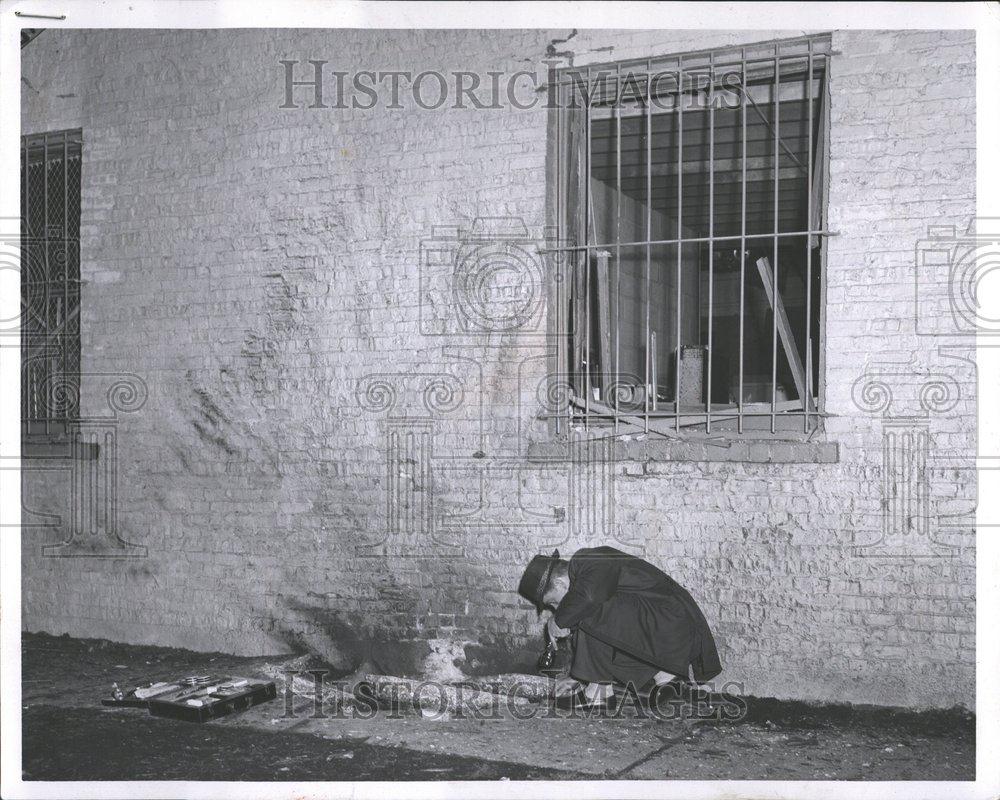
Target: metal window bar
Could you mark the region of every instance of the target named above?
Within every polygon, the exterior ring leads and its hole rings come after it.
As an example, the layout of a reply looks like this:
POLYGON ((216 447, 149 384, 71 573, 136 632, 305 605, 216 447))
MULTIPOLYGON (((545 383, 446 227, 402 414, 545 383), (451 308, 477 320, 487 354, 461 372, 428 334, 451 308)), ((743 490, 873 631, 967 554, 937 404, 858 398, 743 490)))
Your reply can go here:
POLYGON ((619 427, 619 392, 618 387, 621 380, 620 359, 620 305, 621 289, 620 285, 621 275, 621 208, 622 190, 621 155, 621 104, 620 99, 623 93, 621 86, 621 74, 620 66, 617 75, 617 90, 618 100, 614 107, 616 150, 615 237, 615 299, 614 322, 614 373, 604 391, 611 392, 615 410, 614 427, 617 434, 619 427))
MULTIPOLYGON (((836 236, 836 231, 817 228, 792 231, 771 232, 758 234, 747 233, 744 237, 738 234, 733 235, 709 237, 683 237, 648 241, 644 240, 621 242, 620 247, 643 246, 647 244, 656 245, 691 244, 714 242, 766 239, 771 242, 776 236, 780 239, 810 235, 820 237, 836 236)), ((566 252, 612 248, 616 246, 616 242, 596 242, 589 245, 570 245, 545 248, 543 252, 550 253, 566 252)))
POLYGON ((78 417, 77 405, 80 359, 79 322, 80 280, 79 248, 82 135, 79 129, 22 136, 21 217, 22 366, 21 412, 26 435, 65 435, 67 424, 78 417))
MULTIPOLYGON (((675 400, 675 430, 680 431, 680 401, 682 392, 681 379, 681 340, 682 336, 681 321, 681 297, 683 244, 677 244, 675 308, 676 338, 674 344, 674 350, 676 354, 676 373, 674 394, 675 400)), ((677 192, 677 223, 678 239, 683 238, 683 111, 684 105, 683 82, 683 69, 679 68, 677 74, 678 91, 677 96, 677 137, 678 159, 677 192)))
MULTIPOLYGON (((643 432, 648 434, 651 405, 656 401, 656 388, 652 381, 651 370, 652 360, 655 355, 652 345, 653 340, 650 328, 651 316, 651 307, 650 288, 652 245, 648 243, 652 238, 652 207, 653 203, 652 186, 652 105, 650 101, 647 84, 647 93, 644 99, 645 113, 644 112, 646 143, 646 240, 643 280, 644 308, 644 328, 643 347, 644 351, 643 432)), ((652 61, 646 59, 647 75, 652 61)), ((655 404, 651 407, 655 410, 655 404)))
MULTIPOLYGON (((745 400, 744 387, 744 365, 745 307, 746 263, 747 257, 746 242, 747 152, 747 91, 740 91, 741 122, 741 223, 739 265, 740 274, 739 287, 739 334, 738 347, 739 355, 737 432, 742 435, 744 431, 744 404, 745 400)), ((745 47, 741 52, 741 87, 745 87, 747 82, 746 53, 745 47)))
POLYGON ((593 227, 593 216, 591 182, 591 161, 592 133, 591 106, 593 91, 590 68, 587 69, 587 79, 586 143, 585 158, 586 168, 583 173, 584 181, 585 212, 584 225, 586 248, 583 266, 585 277, 585 300, 584 298, 586 343, 585 349, 586 359, 585 371, 586 381, 585 409, 586 415, 584 421, 588 430, 591 421, 590 406, 593 392, 591 382, 591 378, 594 361, 591 346, 591 291, 591 238, 596 236, 593 227))
MULTIPOLYGON (((756 54, 764 45, 749 45, 729 51, 700 51, 707 55, 707 85, 702 87, 684 55, 665 60, 675 65, 672 110, 677 116, 677 236, 673 239, 653 239, 653 96, 654 61, 646 58, 637 74, 645 88, 642 99, 645 122, 645 240, 622 242, 622 86, 626 81, 636 85, 635 73, 622 80, 623 61, 615 65, 613 75, 600 67, 586 66, 586 146, 578 164, 585 163, 584 244, 572 243, 551 248, 566 255, 582 253, 586 292, 584 331, 575 330, 575 336, 585 335, 584 364, 572 364, 570 375, 582 368, 586 385, 581 409, 570 406, 569 418, 582 411, 583 423, 609 417, 617 431, 623 419, 619 390, 610 402, 606 393, 621 380, 621 280, 623 247, 640 246, 646 251, 642 280, 644 299, 644 383, 641 416, 626 415, 625 420, 648 431, 652 420, 673 417, 675 433, 690 425, 690 411, 682 408, 682 296, 684 245, 708 243, 707 367, 700 389, 705 390, 702 418, 706 433, 711 433, 714 419, 736 419, 737 431, 742 434, 746 416, 769 416, 771 433, 775 432, 778 413, 778 307, 779 242, 786 237, 804 236, 807 243, 804 286, 805 306, 805 386, 798 400, 799 408, 781 407, 781 415, 803 416, 804 433, 821 411, 813 409, 812 237, 821 243, 821 260, 828 231, 813 223, 814 140, 814 79, 825 80, 829 59, 829 37, 805 37, 767 44, 770 54, 756 54), (747 243, 770 238, 773 261, 770 401, 766 409, 749 408, 744 389, 747 243), (739 312, 737 396, 730 406, 713 410, 712 388, 715 341, 715 245, 727 241, 739 241, 739 312), (716 90, 736 73, 722 74, 717 67, 739 65, 740 195, 739 234, 716 236, 716 90), (674 403, 672 411, 660 411, 656 405, 656 357, 650 316, 653 245, 676 246, 674 403), (708 236, 685 235, 685 184, 684 113, 688 96, 695 110, 699 91, 708 91, 708 236), (614 312, 614 371, 602 363, 601 371, 612 376, 600 381, 603 391, 600 402, 593 400, 592 383, 596 360, 591 339, 592 286, 591 255, 613 247, 615 254, 614 306, 604 316, 614 312), (748 163, 750 156, 747 128, 748 103, 773 135, 772 232, 748 232, 748 163), (593 109, 609 105, 614 132, 615 241, 603 241, 595 225, 592 190, 594 133, 593 109), (802 163, 781 137, 780 108, 783 77, 804 75, 807 123, 806 164, 802 163), (781 150, 806 173, 806 223, 803 230, 781 230, 781 150), (770 125, 750 93, 751 77, 765 75, 773 80, 774 125, 770 125), (804 46, 804 52, 786 53, 782 49, 790 44, 804 46), (762 73, 761 62, 767 61, 770 68, 762 73)), ((568 82, 558 78, 562 102, 579 86, 579 69, 568 82)), ((782 328, 783 346, 788 349, 786 326, 782 328)))
MULTIPOLYGON (((813 401, 812 376, 812 339, 811 332, 812 270, 812 238, 806 236, 806 310, 804 319, 806 347, 805 386, 806 396, 804 400, 803 432, 808 434, 810 423, 810 407, 813 401)), ((809 228, 813 223, 813 208, 812 204, 813 184, 813 87, 813 44, 811 40, 808 45, 807 96, 807 178, 808 187, 807 200, 807 218, 809 228)))
MULTIPOLYGON (((546 375, 546 396, 559 396, 560 373, 564 371, 568 374, 567 366, 564 357, 564 333, 567 329, 562 307, 563 297, 562 287, 564 276, 562 259, 564 254, 557 254, 554 263, 555 284, 554 288, 555 314, 554 328, 556 347, 554 375, 546 375), (557 384, 554 388, 553 383, 557 384)), ((564 146, 563 123, 563 112, 557 108, 554 113, 556 131, 555 152, 555 169, 557 188, 555 218, 558 231, 566 230, 564 215, 562 183, 561 176, 565 173, 562 156, 564 146)), ((557 435, 561 432, 562 414, 555 414, 555 431, 557 435)))
POLYGON ((709 275, 708 284, 708 301, 709 305, 707 335, 707 366, 705 374, 705 400, 706 412, 705 419, 706 433, 711 433, 712 410, 711 406, 712 390, 713 342, 714 276, 714 219, 715 215, 714 204, 715 153, 714 130, 714 93, 715 81, 713 52, 710 57, 710 69, 708 95, 709 121, 709 196, 708 225, 709 247, 708 264, 709 275))
POLYGON ((774 177, 773 220, 775 237, 773 244, 773 254, 774 262, 771 282, 774 299, 772 306, 772 339, 771 350, 772 362, 771 385, 771 414, 770 425, 771 433, 775 432, 776 423, 777 375, 777 332, 778 316, 777 309, 779 280, 778 276, 779 272, 778 234, 780 225, 779 199, 780 183, 779 177, 780 111, 780 60, 776 54, 774 61, 774 150, 773 154, 774 168, 774 177))

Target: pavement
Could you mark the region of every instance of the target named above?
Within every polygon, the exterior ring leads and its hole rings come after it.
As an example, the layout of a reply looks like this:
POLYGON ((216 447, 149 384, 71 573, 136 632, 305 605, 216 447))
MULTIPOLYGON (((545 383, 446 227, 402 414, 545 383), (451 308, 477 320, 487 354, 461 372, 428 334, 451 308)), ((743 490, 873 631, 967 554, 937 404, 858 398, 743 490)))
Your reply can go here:
POLYGON ((547 704, 503 701, 485 712, 431 713, 329 703, 318 706, 315 698, 287 692, 279 682, 277 699, 243 712, 201 724, 152 717, 146 709, 103 707, 113 681, 126 688, 148 681, 197 674, 267 675, 294 657, 252 658, 25 633, 22 646, 23 771, 25 780, 518 780, 651 779, 750 780, 971 780, 975 779, 975 717, 965 710, 915 711, 843 705, 815 705, 762 698, 740 698, 739 713, 681 714, 675 718, 639 712, 631 705, 600 717, 558 715, 547 704))

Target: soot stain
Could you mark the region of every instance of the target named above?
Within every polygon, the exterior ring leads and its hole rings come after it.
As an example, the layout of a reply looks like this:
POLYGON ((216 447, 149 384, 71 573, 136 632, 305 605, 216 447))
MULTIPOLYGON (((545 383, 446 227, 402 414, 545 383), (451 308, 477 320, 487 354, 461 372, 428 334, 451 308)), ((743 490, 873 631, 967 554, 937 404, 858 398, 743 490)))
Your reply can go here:
POLYGON ((203 442, 217 446, 224 450, 228 455, 233 456, 237 454, 237 450, 226 440, 224 436, 214 433, 210 431, 198 421, 192 421, 192 425, 195 430, 203 442))

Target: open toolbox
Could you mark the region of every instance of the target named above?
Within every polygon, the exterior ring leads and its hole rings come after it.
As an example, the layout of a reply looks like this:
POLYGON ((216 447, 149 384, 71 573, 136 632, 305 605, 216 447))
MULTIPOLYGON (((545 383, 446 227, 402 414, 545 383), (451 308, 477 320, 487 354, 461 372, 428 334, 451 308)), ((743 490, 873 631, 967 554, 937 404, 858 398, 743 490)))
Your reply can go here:
POLYGON ((236 676, 204 675, 186 677, 175 681, 159 682, 137 687, 125 693, 117 689, 113 697, 102 700, 102 704, 110 706, 147 707, 152 715, 194 722, 201 722, 239 712, 276 698, 277 694, 274 682, 236 676))

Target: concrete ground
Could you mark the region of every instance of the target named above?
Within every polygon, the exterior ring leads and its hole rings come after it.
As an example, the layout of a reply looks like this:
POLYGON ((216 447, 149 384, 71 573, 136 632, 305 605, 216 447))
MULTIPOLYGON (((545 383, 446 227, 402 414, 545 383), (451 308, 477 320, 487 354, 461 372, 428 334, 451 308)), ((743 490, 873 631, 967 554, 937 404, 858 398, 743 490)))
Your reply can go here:
POLYGON ((28 780, 144 779, 149 780, 477 780, 572 779, 972 780, 975 776, 974 716, 960 710, 931 712, 812 705, 748 698, 740 719, 666 720, 624 712, 609 718, 569 718, 554 715, 543 706, 520 706, 520 720, 503 705, 495 718, 428 718, 417 712, 380 711, 366 719, 332 713, 317 718, 311 699, 292 696, 287 704, 280 684, 278 699, 238 714, 200 725, 152 717, 147 710, 100 706, 114 681, 125 689, 145 681, 205 672, 260 676, 276 659, 254 659, 41 635, 23 636, 24 779, 28 780))

